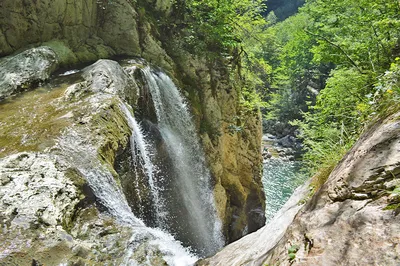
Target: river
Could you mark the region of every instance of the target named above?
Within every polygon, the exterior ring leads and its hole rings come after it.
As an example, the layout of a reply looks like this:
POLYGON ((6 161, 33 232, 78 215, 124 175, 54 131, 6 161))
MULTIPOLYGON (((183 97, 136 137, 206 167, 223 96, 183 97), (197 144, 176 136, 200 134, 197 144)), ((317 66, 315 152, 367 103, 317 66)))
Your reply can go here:
POLYGON ((305 182, 307 176, 302 170, 301 172, 302 165, 301 161, 290 161, 285 158, 281 158, 278 156, 273 156, 273 157, 264 161, 263 170, 263 176, 262 180, 266 197, 266 222, 268 223, 287 201, 290 197, 296 188, 305 182))

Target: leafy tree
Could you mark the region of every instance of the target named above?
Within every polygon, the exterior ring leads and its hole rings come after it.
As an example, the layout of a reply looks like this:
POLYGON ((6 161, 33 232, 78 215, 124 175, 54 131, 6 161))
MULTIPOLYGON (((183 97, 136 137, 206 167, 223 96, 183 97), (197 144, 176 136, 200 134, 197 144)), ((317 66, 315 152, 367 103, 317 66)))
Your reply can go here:
POLYGON ((315 56, 313 60, 318 61, 332 62, 341 67, 354 67, 361 73, 373 72, 374 73, 379 73, 387 69, 393 58, 392 52, 394 47, 398 44, 400 20, 400 3, 396 0, 341 0, 337 1, 319 0, 314 0, 304 7, 303 11, 310 15, 313 19, 307 32, 318 41, 318 45, 314 47, 313 52, 315 56))
MULTIPOLYGON (((393 63, 400 52, 400 2, 396 0, 309 0, 297 15, 291 17, 269 29, 278 41, 278 60, 267 61, 272 65, 273 80, 268 97, 268 118, 288 122, 295 119, 291 124, 301 129, 306 152, 305 157, 315 171, 322 166, 325 177, 341 157, 344 152, 350 147, 374 114, 386 115, 389 104, 397 101, 396 90, 387 80, 389 73, 393 79, 397 72, 397 63, 393 63), (376 85, 382 83, 382 76, 386 79, 383 85, 376 85), (386 86, 393 89, 382 89, 386 86)), ((397 81, 392 83, 398 85, 397 81)))
POLYGON ((270 92, 268 99, 269 106, 266 110, 266 119, 284 124, 289 128, 289 121, 296 119, 301 119, 302 113, 308 111, 308 103, 314 103, 318 91, 323 88, 326 76, 330 68, 329 64, 321 63, 317 63, 312 60, 314 56, 312 52, 313 47, 317 44, 314 38, 305 32, 304 29, 310 23, 310 17, 305 13, 300 13, 268 29, 275 37, 278 43, 278 49, 276 50, 279 54, 278 59, 270 62, 273 67, 272 76, 272 82, 269 90, 270 92))
POLYGON ((265 59, 268 48, 264 45, 269 41, 269 37, 264 30, 271 24, 261 14, 266 8, 262 0, 208 0, 204 1, 196 0, 188 0, 186 3, 186 19, 188 27, 184 31, 185 46, 193 53, 205 55, 212 64, 222 56, 226 58, 225 63, 229 63, 234 78, 238 84, 240 96, 243 101, 243 108, 249 110, 263 106, 263 102, 258 94, 264 89, 264 84, 268 82, 268 78, 272 69, 265 59))

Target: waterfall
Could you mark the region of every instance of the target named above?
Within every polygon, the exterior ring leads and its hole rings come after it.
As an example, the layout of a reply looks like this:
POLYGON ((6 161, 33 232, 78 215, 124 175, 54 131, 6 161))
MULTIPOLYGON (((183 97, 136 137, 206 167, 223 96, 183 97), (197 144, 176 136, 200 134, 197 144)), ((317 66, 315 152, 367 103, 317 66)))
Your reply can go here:
MULTIPOLYGON (((165 74, 147 67, 141 70, 150 101, 148 105, 153 107, 152 118, 134 117, 131 107, 121 101, 119 105, 131 130, 130 145, 131 158, 124 157, 129 173, 121 179, 130 187, 125 187, 117 181, 111 172, 99 159, 97 147, 92 144, 86 128, 70 129, 58 139, 58 147, 63 151, 60 160, 64 158, 72 163, 87 181, 98 203, 122 225, 132 228, 132 233, 124 255, 124 265, 144 265, 135 261, 137 250, 144 248, 154 250, 171 266, 185 266, 192 265, 201 257, 213 255, 224 246, 221 222, 216 212, 213 189, 211 185, 211 176, 207 168, 204 153, 199 143, 197 132, 186 102, 170 78, 165 74), (134 194, 134 198, 129 198, 129 193, 125 195, 125 189, 134 194)), ((149 259, 146 265, 151 265, 151 256, 149 259)))
MULTIPOLYGON (((136 175, 135 182, 139 182, 139 178, 138 171, 143 170, 149 184, 152 198, 153 202, 154 210, 156 213, 156 219, 155 224, 159 227, 164 217, 163 211, 164 209, 163 203, 160 199, 159 192, 162 188, 157 184, 157 180, 155 179, 155 175, 158 171, 157 166, 153 164, 152 159, 151 160, 152 155, 150 151, 150 144, 146 140, 144 135, 143 130, 139 124, 136 120, 132 115, 129 109, 125 104, 121 104, 121 110, 123 111, 128 122, 128 124, 132 132, 130 139, 132 158, 134 163, 135 173, 136 175)), ((137 191, 137 194, 141 203, 140 196, 141 192, 137 191)), ((138 189, 139 185, 140 184, 136 184, 136 188, 138 189)))
MULTIPOLYGON (((171 266, 184 266, 193 265, 198 259, 195 255, 191 254, 189 250, 181 245, 172 235, 167 233, 160 229, 147 227, 142 220, 136 217, 132 211, 124 195, 115 179, 108 169, 102 165, 98 159, 96 148, 86 139, 87 135, 83 132, 78 132, 70 130, 58 139, 58 146, 79 171, 84 176, 93 192, 98 202, 105 207, 108 213, 116 219, 118 223, 131 228, 133 233, 130 237, 129 244, 126 248, 123 266, 140 265, 145 265, 134 260, 134 254, 142 243, 147 243, 147 248, 157 250, 164 260, 171 266)), ((142 136, 140 128, 124 104, 121 104, 127 113, 125 113, 132 129, 136 127, 134 138, 140 140, 142 136)), ((151 166, 144 164, 149 169, 145 171, 151 171, 151 166)), ((149 260, 146 265, 151 265, 150 257, 149 260)), ((145 151, 140 156, 147 153, 145 151)), ((61 161, 64 157, 60 156, 61 161)))
MULTIPOLYGON (((153 101, 157 117, 157 126, 167 154, 170 168, 167 173, 159 173, 155 175, 163 181, 163 191, 157 191, 157 187, 153 186, 158 203, 162 203, 164 218, 162 228, 172 233, 185 244, 202 256, 212 255, 222 247, 224 242, 221 230, 221 223, 216 212, 213 191, 210 183, 211 177, 206 165, 204 153, 199 143, 196 130, 186 102, 173 82, 167 75, 161 72, 156 72, 149 67, 145 67, 142 71, 153 101)), ((136 147, 135 150, 139 150, 143 162, 150 161, 146 157, 145 153, 136 147)), ((154 173, 148 172, 149 183, 155 184, 154 173)), ((139 135, 135 135, 135 143, 140 143, 139 135)), ((136 128, 137 132, 142 132, 141 129, 136 128)), ((144 167, 148 170, 153 167, 144 167)), ((161 163, 153 161, 153 164, 161 163)))
POLYGON ((96 156, 97 152, 94 147, 88 144, 84 145, 82 144, 86 142, 82 138, 82 134, 73 130, 69 130, 67 134, 58 139, 58 144, 65 154, 69 154, 69 159, 73 161, 76 167, 85 178, 100 204, 104 206, 110 214, 116 218, 119 223, 137 227, 145 227, 144 223, 133 214, 125 198, 123 193, 120 189, 111 173, 105 169, 98 160, 96 156))

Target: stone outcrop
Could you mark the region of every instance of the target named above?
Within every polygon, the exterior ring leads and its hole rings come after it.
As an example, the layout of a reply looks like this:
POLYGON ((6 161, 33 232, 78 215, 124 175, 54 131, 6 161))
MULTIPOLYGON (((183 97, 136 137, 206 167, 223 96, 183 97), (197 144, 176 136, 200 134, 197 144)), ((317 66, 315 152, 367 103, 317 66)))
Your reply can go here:
MULTIPOLYGON (((145 17, 145 11, 140 4, 125 0, 78 0, 74 1, 66 0, 12 1, 7 0, 0 3, 0 56, 8 55, 20 49, 24 49, 30 45, 46 45, 54 49, 65 60, 61 60, 62 65, 73 65, 79 63, 94 61, 100 58, 107 58, 114 55, 142 56, 166 68, 172 63, 158 41, 153 37, 154 25, 150 24, 150 20, 145 17), (140 18, 139 9, 143 9, 140 18)), ((153 6, 158 15, 168 15, 171 11, 172 1, 164 0, 150 1, 146 4, 153 6)))
POLYGON ((32 44, 45 42, 54 39, 66 39, 73 46, 77 46, 89 38, 92 33, 96 31, 98 5, 97 1, 87 0, 72 1, 66 0, 42 0, 38 1, 2 1, 0 4, 1 31, 0 36, 0 55, 8 54, 16 50, 32 44))
POLYGON ((229 129, 237 121, 232 121, 232 111, 238 113, 240 106, 228 104, 236 101, 223 100, 235 96, 230 95, 224 90, 220 90, 215 97, 207 95, 204 103, 206 106, 204 110, 205 123, 210 123, 215 126, 211 132, 204 132, 202 136, 205 149, 209 159, 212 172, 216 181, 215 190, 215 194, 218 210, 224 222, 225 235, 228 236, 228 242, 234 241, 249 233, 253 232, 265 224, 264 209, 265 196, 262 190, 261 177, 261 171, 262 159, 260 154, 261 136, 261 130, 260 121, 257 112, 246 117, 248 119, 238 131, 229 129), (215 121, 213 115, 221 116, 215 121))
POLYGON ((0 174, 1 178, 0 195, 0 221, 1 227, 0 240, 2 244, 0 248, 0 265, 58 265, 64 263, 75 263, 80 264, 114 260, 125 251, 120 247, 128 245, 130 229, 119 225, 111 217, 101 216, 94 206, 94 199, 88 189, 82 176, 73 168, 52 154, 30 153, 19 153, 0 160, 0 174))
POLYGON ((400 260, 400 241, 398 233, 400 229, 400 195, 399 191, 400 183, 400 112, 377 122, 367 131, 360 138, 330 175, 326 183, 307 202, 301 209, 285 232, 273 246, 269 245, 258 244, 268 240, 268 236, 274 232, 269 225, 253 234, 229 246, 204 263, 212 265, 272 265, 398 265, 400 260))
POLYGON ((293 245, 298 245, 298 250, 293 261, 293 265, 335 265, 339 264, 352 265, 397 265, 400 260, 399 240, 400 220, 398 213, 398 196, 394 190, 400 186, 399 172, 400 158, 399 154, 400 144, 400 125, 398 113, 377 124, 364 134, 331 174, 328 180, 301 211, 281 241, 266 257, 266 262, 272 264, 279 262, 283 265, 292 263, 287 259, 288 249, 293 245))
POLYGON ((0 64, 0 99, 1 99, 31 87, 49 78, 52 72, 58 68, 58 59, 56 53, 48 47, 39 47, 27 50, 19 54, 1 59, 0 64))
MULTIPOLYGON (((51 119, 58 120, 68 120, 70 126, 62 131, 60 135, 47 136, 54 138, 54 143, 58 143, 51 147, 41 148, 29 151, 29 145, 25 148, 30 152, 24 152, 10 155, 0 159, 0 173, 1 179, 0 194, 1 232, 0 237, 3 244, 1 248, 0 264, 15 265, 25 265, 38 264, 55 265, 68 262, 82 264, 86 263, 114 261, 124 253, 129 241, 130 229, 117 223, 113 217, 100 215, 96 203, 96 197, 75 162, 79 157, 79 153, 70 154, 63 150, 62 139, 69 139, 69 148, 73 150, 75 143, 71 141, 80 137, 85 139, 85 143, 93 148, 85 150, 85 156, 91 162, 95 161, 99 151, 107 152, 99 148, 107 146, 107 127, 97 128, 97 134, 91 134, 91 130, 95 130, 97 126, 97 117, 103 115, 106 110, 110 114, 116 95, 99 93, 88 96, 87 92, 85 97, 78 97, 66 101, 64 94, 52 100, 52 104, 58 105, 63 101, 62 112, 54 114, 59 116, 51 119), (105 250, 109 250, 110 254, 104 254, 105 250)), ((119 142, 123 143, 129 135, 129 130, 126 125, 126 130, 119 142)), ((11 121, 4 120, 5 125, 11 121)), ((110 121, 112 125, 117 121, 110 121)))

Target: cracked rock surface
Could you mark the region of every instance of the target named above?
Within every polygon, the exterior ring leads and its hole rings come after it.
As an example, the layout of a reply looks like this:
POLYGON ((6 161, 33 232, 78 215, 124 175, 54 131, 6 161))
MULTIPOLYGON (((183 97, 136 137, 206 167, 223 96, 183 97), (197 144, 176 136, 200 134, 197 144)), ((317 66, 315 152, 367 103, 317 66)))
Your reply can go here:
POLYGON ((400 233, 399 199, 394 190, 400 186, 400 112, 375 125, 364 134, 331 174, 323 187, 317 192, 300 212, 278 245, 267 253, 265 262, 270 265, 399 265, 400 259, 400 233), (293 244, 299 247, 294 261, 289 261, 288 250, 293 244))
POLYGON ((58 61, 56 53, 48 47, 42 46, 43 47, 34 48, 27 50, 14 56, 12 56, 1 59, 0 64, 0 100, 11 95, 28 88, 38 83, 48 79, 53 71, 58 67, 58 61))
MULTIPOLYGON (((163 264, 159 250, 149 244, 151 235, 138 243, 134 242, 132 227, 121 221, 105 208, 110 207, 107 201, 101 201, 100 196, 103 191, 93 191, 92 182, 103 182, 103 186, 117 192, 119 187, 112 174, 118 178, 112 167, 116 151, 126 146, 130 133, 129 128, 119 107, 125 97, 134 102, 133 95, 136 95, 135 85, 118 63, 108 60, 101 60, 77 74, 83 76, 79 83, 74 83, 50 101, 61 103, 67 114, 61 117, 57 111, 51 119, 64 119, 66 127, 59 134, 49 135, 49 139, 53 138, 53 146, 39 149, 26 147, 22 152, 3 155, 0 160, 0 265, 131 265, 130 260, 150 260, 159 265, 163 264), (104 182, 103 177, 108 178, 109 182, 104 182), (131 245, 136 245, 132 252, 131 245)), ((7 119, 3 119, 2 124, 13 123, 7 119)))

